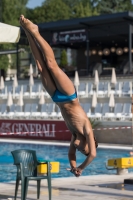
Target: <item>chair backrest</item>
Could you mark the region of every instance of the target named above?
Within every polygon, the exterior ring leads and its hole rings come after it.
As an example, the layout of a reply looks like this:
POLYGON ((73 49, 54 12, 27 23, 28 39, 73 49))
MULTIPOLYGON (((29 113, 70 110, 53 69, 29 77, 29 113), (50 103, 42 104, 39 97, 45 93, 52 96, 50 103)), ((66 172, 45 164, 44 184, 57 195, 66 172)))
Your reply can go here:
POLYGON ((115 114, 120 113, 122 113, 123 104, 121 103, 116 103, 115 105, 114 112, 115 114))
POLYGON ((9 112, 15 112, 16 106, 15 104, 11 105, 9 108, 9 112))
POLYGON ((61 111, 59 107, 60 106, 56 106, 57 110, 57 113, 61 113, 61 111))
POLYGON ((103 82, 99 82, 98 86, 98 90, 102 90, 103 92, 104 88, 104 83, 103 82))
POLYGON ((97 103, 96 107, 95 108, 95 113, 102 113, 102 104, 101 103, 97 103))
POLYGON ((47 104, 43 104, 39 106, 41 107, 40 110, 42 112, 47 112, 47 104))
POLYGON ((37 84, 36 84, 32 86, 32 92, 38 92, 39 91, 38 87, 39 88, 37 84))
POLYGON ((89 103, 84 103, 84 104, 83 108, 86 113, 88 113, 89 112, 91 108, 91 104, 89 103))
POLYGON ((123 85, 122 91, 123 89, 123 91, 128 92, 130 89, 130 82, 124 82, 123 85))
POLYGON ((38 108, 38 105, 34 103, 32 104, 31 105, 31 112, 37 112, 38 108))
POLYGON ((104 82, 104 91, 107 91, 109 86, 108 87, 109 82, 104 82))
POLYGON ((102 115, 106 115, 104 114, 109 112, 109 104, 107 103, 105 103, 103 104, 102 115))
POLYGON ((23 106, 17 105, 16 106, 16 110, 14 111, 19 112, 23 112, 23 106))
POLYGON ((23 87, 23 93, 27 92, 27 87, 28 89, 27 85, 23 85, 22 89, 23 87))
MULTIPOLYGON (((18 166, 21 162, 23 169, 23 175, 26 176, 33 176, 37 174, 37 162, 36 151, 32 150, 22 149, 18 150, 15 150, 10 153, 12 154, 14 161, 14 165, 16 165, 18 169, 19 169, 19 166, 18 166)), ((19 171, 20 170, 17 171, 20 173, 19 171)), ((20 175, 20 174, 17 175, 21 176, 20 175)))
POLYGON ((79 88, 78 86, 78 91, 85 91, 86 89, 86 83, 82 83, 84 82, 80 83, 79 88))
POLYGON ((28 104, 25 104, 24 108, 24 112, 31 112, 31 104, 27 103, 28 104))
POLYGON ((7 93, 11 92, 12 94, 12 89, 13 89, 11 85, 7 86, 7 93))
POLYGON ((90 82, 88 84, 88 92, 89 94, 91 90, 92 91, 93 84, 90 82))
POLYGON ((20 93, 21 89, 21 85, 18 85, 15 89, 15 93, 20 93))
POLYGON ((7 111, 7 105, 6 104, 2 104, 1 107, 1 113, 3 113, 7 111))
POLYGON ((50 113, 54 112, 55 106, 55 104, 53 103, 48 103, 48 113, 50 113))
POLYGON ((131 104, 129 103, 124 103, 123 109, 122 113, 124 114, 128 114, 131 113, 131 104))

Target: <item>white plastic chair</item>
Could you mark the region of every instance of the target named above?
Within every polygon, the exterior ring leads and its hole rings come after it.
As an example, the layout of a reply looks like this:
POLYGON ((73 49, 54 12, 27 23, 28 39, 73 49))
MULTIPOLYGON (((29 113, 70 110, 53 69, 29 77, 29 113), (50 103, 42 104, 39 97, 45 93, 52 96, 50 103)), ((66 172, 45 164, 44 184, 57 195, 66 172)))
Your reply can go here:
POLYGON ((24 105, 24 118, 27 118, 25 119, 30 118, 31 112, 31 105, 32 104, 28 103, 24 105))
POLYGON ((86 94, 86 83, 83 82, 79 84, 81 85, 78 86, 78 96, 80 97, 84 97, 86 94))
POLYGON ((41 118, 46 118, 44 119, 48 118, 47 108, 47 104, 41 104, 43 105, 39 105, 41 106, 40 111, 41 116, 40 114, 41 118))
POLYGON ((121 119, 122 120, 132 120, 131 106, 131 104, 129 103, 124 103, 123 108, 121 119))
POLYGON ((123 84, 122 91, 122 95, 125 96, 130 95, 130 82, 124 82, 123 84))
POLYGON ((31 105, 31 113, 30 117, 33 118, 37 118, 39 116, 40 112, 38 112, 38 104, 34 103, 32 104, 31 105))
POLYGON ((55 103, 48 103, 48 116, 49 118, 53 118, 56 117, 55 107, 55 103))
POLYGON ((24 115, 23 106, 17 105, 16 104, 14 117, 17 118, 24 118, 24 115))

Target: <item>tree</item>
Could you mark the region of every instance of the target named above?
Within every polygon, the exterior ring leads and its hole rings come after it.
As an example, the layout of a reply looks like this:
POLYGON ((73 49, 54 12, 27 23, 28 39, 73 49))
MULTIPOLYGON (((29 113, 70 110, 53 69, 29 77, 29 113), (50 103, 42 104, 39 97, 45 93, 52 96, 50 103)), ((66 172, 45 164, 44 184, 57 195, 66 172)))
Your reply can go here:
POLYGON ((25 16, 26 12, 26 5, 28 2, 28 0, 18 0, 20 1, 16 0, 1 0, 2 10, 2 22, 7 23, 11 25, 19 26, 19 16, 22 14, 24 14, 25 16))
POLYGON ((26 17, 32 21, 37 24, 40 23, 47 21, 44 19, 46 19, 45 15, 45 11, 44 7, 37 7, 34 9, 30 9, 28 8, 26 13, 26 17))
POLYGON ((70 10, 68 6, 61 0, 46 0, 43 4, 43 5, 45 9, 45 21, 54 21, 64 19, 69 19, 70 17, 70 10))
MULTIPOLYGON (((4 24, 5 23, 12 25, 19 26, 19 16, 26 13, 26 5, 28 1, 29 0, 10 0, 1 0, 0 3, 1 16, 1 20, 4 24)), ((9 64, 9 60, 7 56, 8 55, 1 55, 0 58, 0 69, 2 69, 6 70, 8 68, 9 64)), ((16 45, 14 44, 1 44, 0 47, 0 51, 6 49, 10 50, 8 49, 16 48, 16 45)))
POLYGON ((67 57, 66 50, 62 50, 61 54, 60 67, 64 68, 65 67, 66 67, 68 63, 67 62, 67 57))
POLYGON ((107 14, 119 12, 125 12, 123 11, 133 10, 133 7, 131 3, 131 0, 110 0, 112 1, 100 0, 102 1, 98 1, 97 4, 97 8, 100 14, 107 14))
POLYGON ((29 18, 35 23, 39 23, 53 21, 68 19, 75 18, 85 17, 94 15, 98 15, 97 8, 93 2, 92 0, 73 0, 75 1, 69 0, 45 0, 42 4, 42 6, 41 7, 37 7, 34 9, 27 9, 27 18, 29 18))

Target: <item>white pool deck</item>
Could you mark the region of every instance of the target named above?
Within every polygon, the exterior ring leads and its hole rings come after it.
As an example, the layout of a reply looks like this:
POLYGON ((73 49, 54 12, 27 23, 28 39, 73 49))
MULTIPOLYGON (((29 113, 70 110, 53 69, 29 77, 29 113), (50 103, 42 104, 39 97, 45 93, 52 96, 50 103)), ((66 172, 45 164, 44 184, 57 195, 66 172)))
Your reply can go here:
MULTIPOLYGON (((82 176, 78 178, 74 177, 62 178, 53 178, 52 181, 52 200, 71 200, 69 199, 76 200, 110 200, 133 200, 133 185, 124 185, 124 179, 127 179, 132 178, 133 180, 133 173, 127 173, 129 174, 121 175, 100 175, 82 176)), ((12 182, 8 183, 0 183, 0 200, 4 200, 9 198, 9 200, 14 199, 15 182, 12 182)), ((28 191, 27 200, 35 200, 37 199, 36 190, 36 182, 30 182, 29 188, 28 191)), ((41 184, 41 191, 40 200, 48 200, 47 184, 46 180, 43 180, 41 184)), ((132 150, 131 146, 112 145, 108 145, 100 144, 99 147, 104 148, 116 148, 123 149, 132 150)), ((28 143, 35 143, 51 144, 51 142, 29 141, 21 140, 21 142, 28 143)), ((15 140, 0 139, 0 142, 17 142, 19 141, 15 140)), ((21 199, 20 186, 17 200, 21 199)), ((64 143, 61 145, 69 145, 69 143, 64 143)))

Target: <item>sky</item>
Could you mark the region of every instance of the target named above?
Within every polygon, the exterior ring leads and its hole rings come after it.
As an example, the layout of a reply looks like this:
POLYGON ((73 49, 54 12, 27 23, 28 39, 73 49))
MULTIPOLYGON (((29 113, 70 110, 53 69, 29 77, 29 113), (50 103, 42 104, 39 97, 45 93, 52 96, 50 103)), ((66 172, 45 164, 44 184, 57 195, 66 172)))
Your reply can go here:
POLYGON ((43 4, 41 3, 45 1, 43 0, 29 0, 28 5, 27 3, 26 7, 34 9, 35 7, 40 6, 43 4))

